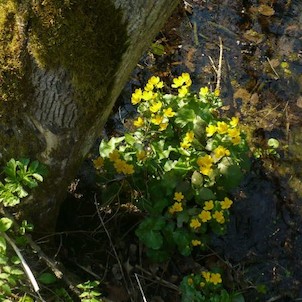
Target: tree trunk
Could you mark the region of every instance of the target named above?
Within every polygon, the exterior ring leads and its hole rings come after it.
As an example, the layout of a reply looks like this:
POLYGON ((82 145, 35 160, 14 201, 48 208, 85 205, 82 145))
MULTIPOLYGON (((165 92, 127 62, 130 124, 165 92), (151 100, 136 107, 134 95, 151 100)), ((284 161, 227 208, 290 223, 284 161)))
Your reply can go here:
POLYGON ((12 157, 16 158, 23 157, 37 159, 48 166, 49 173, 44 182, 25 203, 20 209, 21 213, 35 224, 39 231, 50 232, 54 230, 59 207, 66 193, 66 188, 78 169, 83 159, 100 133, 120 92, 139 59, 176 5, 178 0, 23 0, 2 0, 0 6, 0 106, 1 122, 0 126, 1 148, 1 157, 3 162, 12 157))

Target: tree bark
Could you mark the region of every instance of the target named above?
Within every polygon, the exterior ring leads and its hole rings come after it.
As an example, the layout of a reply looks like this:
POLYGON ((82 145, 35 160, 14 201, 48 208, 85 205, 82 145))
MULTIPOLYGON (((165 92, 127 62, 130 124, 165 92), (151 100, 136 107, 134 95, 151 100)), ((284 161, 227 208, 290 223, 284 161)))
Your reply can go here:
POLYGON ((20 208, 20 213, 35 224, 39 231, 50 232, 54 230, 58 211, 66 193, 67 186, 75 175, 82 161, 100 133, 122 88, 139 59, 177 4, 177 0, 30 0, 2 0, 0 7, 0 121, 1 155, 3 163, 10 158, 25 157, 38 160, 47 165, 49 173, 44 182, 20 208))

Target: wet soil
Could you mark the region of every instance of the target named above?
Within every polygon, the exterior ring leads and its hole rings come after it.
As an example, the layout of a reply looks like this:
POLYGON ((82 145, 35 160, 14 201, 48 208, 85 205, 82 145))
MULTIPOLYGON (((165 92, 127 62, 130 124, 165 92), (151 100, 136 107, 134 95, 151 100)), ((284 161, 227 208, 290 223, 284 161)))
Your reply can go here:
POLYGON ((203 254, 193 255, 189 260, 176 255, 168 262, 163 264, 153 264, 145 257, 143 249, 134 234, 134 229, 142 217, 124 196, 119 200, 112 198, 112 204, 102 204, 102 188, 98 187, 91 160, 87 159, 77 181, 70 187, 70 195, 64 205, 58 229, 59 257, 63 263, 85 279, 97 279, 103 282, 102 290, 110 301, 143 301, 136 276, 138 276, 148 301, 181 301, 177 287, 183 276, 204 267, 210 267, 214 263, 225 268, 225 287, 240 290, 244 295, 246 301, 302 301, 302 185, 301 181, 302 155, 302 36, 302 2, 298 0, 214 0, 210 1, 190 0, 181 4, 153 43, 164 46, 158 51, 148 51, 142 58, 125 88, 106 127, 106 136, 114 135, 123 132, 128 120, 136 114, 129 101, 132 90, 142 86, 151 75, 160 75, 168 84, 172 77, 184 72, 190 72, 195 89, 207 85, 215 89, 217 81, 215 70, 218 65, 220 36, 223 44, 223 60, 221 78, 221 96, 225 104, 224 109, 226 115, 238 114, 254 150, 259 147, 267 151, 267 139, 274 137, 280 141, 279 158, 264 152, 261 158, 252 160, 252 168, 239 188, 232 192, 234 204, 227 234, 214 239, 210 250, 203 254))

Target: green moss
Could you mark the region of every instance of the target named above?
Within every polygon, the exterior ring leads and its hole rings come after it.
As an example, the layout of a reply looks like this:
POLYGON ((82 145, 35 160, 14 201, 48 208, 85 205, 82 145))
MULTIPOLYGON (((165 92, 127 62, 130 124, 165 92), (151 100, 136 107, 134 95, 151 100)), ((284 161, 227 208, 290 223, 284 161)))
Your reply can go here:
POLYGON ((75 88, 82 94, 82 98, 85 102, 89 101, 93 104, 95 100, 106 96, 108 86, 111 81, 117 66, 125 49, 127 38, 126 26, 121 23, 122 17, 122 13, 118 10, 107 0, 94 0, 90 1, 76 0, 72 1, 66 0, 50 0, 48 1, 36 1, 36 5, 33 8, 31 19, 30 42, 30 49, 33 55, 42 68, 54 68, 60 66, 66 69, 70 73, 75 88))
POLYGON ((30 78, 31 67, 30 56, 32 56, 41 68, 46 69, 65 68, 72 80, 75 100, 78 104, 79 113, 86 119, 86 124, 90 123, 94 116, 91 112, 98 114, 99 109, 106 106, 106 95, 109 90, 119 63, 127 45, 127 36, 126 25, 122 23, 122 12, 107 0, 39 0, 33 1, 21 0, 0 0, 0 108, 1 122, 0 127, 1 153, 6 160, 5 154, 16 157, 21 156, 34 156, 45 149, 43 138, 39 139, 39 133, 34 133, 25 121, 22 112, 31 106, 33 89, 30 78))

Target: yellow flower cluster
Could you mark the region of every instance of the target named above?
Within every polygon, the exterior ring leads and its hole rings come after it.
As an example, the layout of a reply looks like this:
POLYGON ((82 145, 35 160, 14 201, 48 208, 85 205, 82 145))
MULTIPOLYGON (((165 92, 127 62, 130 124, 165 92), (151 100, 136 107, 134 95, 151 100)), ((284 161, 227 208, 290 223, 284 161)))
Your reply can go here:
POLYGON ((213 200, 205 201, 202 211, 196 216, 198 217, 193 218, 190 223, 190 227, 195 230, 199 228, 201 225, 201 223, 206 223, 213 219, 217 221, 219 224, 223 224, 226 220, 224 214, 224 210, 226 210, 230 208, 233 203, 233 201, 226 197, 225 197, 223 201, 216 201, 214 205, 213 200))
POLYGON ((169 211, 169 213, 173 215, 174 213, 183 211, 183 208, 182 203, 181 203, 184 198, 184 194, 183 196, 182 192, 175 192, 174 194, 174 198, 173 198, 176 202, 170 207, 168 211, 169 211))
POLYGON ((98 170, 102 169, 104 165, 104 159, 101 157, 96 158, 98 159, 93 160, 94 167, 98 170))
POLYGON ((176 202, 169 208, 168 212, 169 210, 169 213, 173 215, 174 213, 178 212, 182 212, 183 210, 182 203, 180 202, 176 202))
MULTIPOLYGON (((215 285, 222 283, 221 273, 214 273, 207 271, 203 271, 202 274, 203 278, 204 278, 206 283, 211 283, 215 285)), ((199 285, 202 287, 206 284, 203 283, 199 285)))
POLYGON ((143 100, 148 101, 156 98, 157 94, 158 93, 154 92, 154 89, 158 89, 163 88, 164 85, 162 81, 160 81, 160 78, 155 76, 152 76, 148 81, 143 92, 141 88, 135 90, 135 91, 132 95, 131 101, 133 105, 137 105, 138 104, 143 100))
POLYGON ((200 171, 203 175, 209 176, 212 173, 213 169, 212 170, 213 161, 212 157, 210 155, 206 155, 202 157, 200 157, 197 159, 197 163, 199 167, 200 171))
POLYGON ((213 157, 215 162, 219 161, 219 160, 225 156, 229 156, 230 155, 230 151, 229 150, 222 146, 219 146, 213 151, 214 155, 213 157))
POLYGON ((134 173, 134 167, 132 164, 128 164, 127 162, 120 158, 120 155, 118 151, 116 150, 115 150, 109 154, 109 160, 114 163, 113 164, 115 169, 118 173, 122 173, 126 175, 129 175, 134 173))
POLYGON ((226 122, 217 122, 217 125, 211 124, 206 127, 206 133, 207 137, 211 137, 216 133, 223 135, 221 134, 227 134, 230 140, 233 144, 233 145, 237 145, 241 143, 240 130, 236 128, 239 122, 239 118, 237 117, 233 117, 228 125, 226 122))
POLYGON ((184 138, 182 142, 180 144, 181 147, 185 149, 188 149, 191 145, 192 141, 193 143, 194 136, 194 132, 192 131, 190 131, 186 133, 184 138))
POLYGON ((192 84, 192 82, 189 74, 187 73, 182 73, 182 75, 178 77, 173 79, 173 84, 170 86, 173 88, 177 88, 179 97, 184 97, 189 92, 189 88, 192 84))

